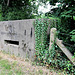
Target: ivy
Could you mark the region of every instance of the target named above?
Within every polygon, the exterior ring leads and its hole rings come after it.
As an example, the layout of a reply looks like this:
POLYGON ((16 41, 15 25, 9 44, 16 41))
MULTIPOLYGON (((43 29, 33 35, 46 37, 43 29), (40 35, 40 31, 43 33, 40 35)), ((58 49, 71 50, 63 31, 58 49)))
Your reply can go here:
POLYGON ((66 70, 67 74, 70 75, 75 73, 74 67, 71 63, 63 53, 57 46, 54 41, 53 45, 52 43, 52 47, 49 51, 49 42, 47 34, 47 32, 49 25, 51 25, 50 28, 51 26, 50 30, 52 27, 56 27, 56 23, 59 24, 60 22, 56 20, 52 20, 54 21, 47 19, 38 19, 34 22, 35 34, 35 48, 36 52, 35 55, 35 59, 37 63, 37 64, 42 65, 46 65, 44 66, 50 67, 51 66, 57 69, 61 69, 66 70))
POLYGON ((74 41, 75 43, 75 30, 73 30, 70 32, 71 36, 70 34, 71 38, 71 41, 74 41))
MULTIPOLYGON (((56 20, 42 19, 38 19, 34 22, 35 34, 35 48, 36 52, 35 57, 36 55, 36 61, 41 63, 38 64, 43 65, 50 65, 50 62, 52 65, 54 57, 56 52, 55 51, 55 44, 52 45, 52 49, 50 51, 49 48, 49 44, 47 31, 50 24, 50 30, 53 26, 54 28, 56 24, 56 20)), ((50 37, 49 38, 50 40, 50 37)))
POLYGON ((48 24, 49 26, 48 20, 44 19, 45 20, 36 20, 34 25, 35 29, 35 47, 37 59, 39 61, 40 59, 41 63, 43 61, 45 57, 45 53, 47 53, 46 50, 48 49, 47 38, 47 34, 48 24))

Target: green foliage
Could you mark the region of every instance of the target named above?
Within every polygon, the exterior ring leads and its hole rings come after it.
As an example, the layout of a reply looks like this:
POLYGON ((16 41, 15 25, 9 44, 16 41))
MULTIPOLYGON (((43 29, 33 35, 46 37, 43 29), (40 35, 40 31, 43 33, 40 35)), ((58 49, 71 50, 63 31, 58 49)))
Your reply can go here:
POLYGON ((75 16, 75 0, 39 0, 44 3, 46 3, 48 1, 49 1, 50 5, 51 5, 55 6, 57 2, 58 3, 59 3, 57 8, 54 8, 52 9, 53 13, 52 14, 59 17, 59 16, 64 17, 68 17, 75 16))
MULTIPOLYGON (((49 39, 47 42, 47 32, 48 26, 50 22, 46 19, 43 20, 39 19, 34 22, 35 34, 35 49, 36 51, 35 58, 37 62, 37 64, 42 65, 44 65, 48 67, 52 66, 53 67, 57 69, 63 69, 67 71, 67 74, 74 74, 75 72, 74 67, 71 63, 67 58, 68 57, 64 56, 63 52, 59 49, 58 48, 56 44, 54 42, 50 51, 49 48, 49 39)), ((54 26, 55 22, 51 22, 54 24, 51 24, 50 28, 51 26, 51 28, 54 27, 56 26, 54 26)), ((60 25, 60 21, 58 20, 56 20, 58 25, 59 23, 60 25)))
POLYGON ((31 3, 31 1, 27 0, 10 0, 12 1, 9 0, 1 0, 0 3, 0 20, 19 20, 17 19, 21 20, 19 19, 25 19, 34 18, 33 12, 34 13, 37 13, 37 11, 36 9, 39 7, 36 7, 35 3, 31 3), (9 3, 7 2, 9 1, 9 3), (35 12, 35 11, 36 11, 36 12, 35 12))
MULTIPOLYGON (((59 33, 58 34, 58 38, 64 40, 62 41, 68 44, 74 45, 74 42, 69 39, 71 39, 70 34, 71 36, 70 32, 75 29, 74 21, 75 22, 74 20, 70 18, 66 18, 62 17, 61 19, 61 23, 60 21, 58 25, 57 23, 57 29, 59 33)), ((75 52, 75 48, 69 45, 65 45, 73 54, 75 52)))
POLYGON ((70 32, 71 36, 70 34, 71 37, 71 41, 74 41, 75 43, 75 30, 74 30, 70 32))
MULTIPOLYGON (((59 24, 56 25, 57 30, 58 30, 59 34, 58 34, 58 38, 64 41, 63 42, 66 42, 68 44, 74 45, 74 42, 73 41, 71 41, 72 40, 71 37, 69 36, 71 31, 75 29, 75 1, 74 0, 57 0, 55 1, 55 0, 49 0, 50 1, 51 5, 55 5, 55 3, 57 3, 58 2, 59 3, 57 8, 53 8, 53 9, 51 9, 52 12, 50 13, 50 11, 47 13, 46 14, 48 14, 48 16, 54 15, 53 16, 60 18, 61 22, 59 22, 59 24), (63 33, 62 35, 61 33, 63 33), (49 14, 51 14, 49 15, 49 14), (70 40, 71 39, 71 40, 70 40)), ((72 46, 66 45, 67 48, 74 54, 75 51, 75 47, 71 47, 72 46)), ((72 38, 74 38, 74 34, 72 38)), ((48 0, 47 0, 48 1, 48 0)))
POLYGON ((10 63, 8 60, 4 60, 3 58, 1 59, 0 60, 0 68, 1 72, 0 70, 0 75, 6 75, 4 74, 11 75, 15 74, 18 75, 23 75, 25 73, 21 70, 23 69, 19 67, 21 66, 17 66, 17 62, 10 63))
POLYGON ((0 64, 2 68, 3 67, 8 70, 12 69, 11 68, 11 65, 7 63, 9 62, 6 60, 0 60, 0 64))
POLYGON ((42 62, 43 61, 45 57, 45 53, 47 53, 46 49, 47 50, 48 49, 47 38, 47 32, 48 24, 48 20, 44 19, 45 20, 36 20, 34 24, 35 30, 35 43, 36 41, 35 48, 36 52, 37 60, 42 62))
MULTIPOLYGON (((35 34, 35 43, 36 57, 37 57, 36 60, 42 64, 40 65, 44 65, 43 62, 45 63, 47 62, 45 61, 50 61, 49 56, 49 49, 48 51, 49 45, 49 40, 50 36, 49 38, 50 35, 47 34, 48 28, 50 24, 53 25, 49 28, 55 27, 55 23, 54 25, 53 21, 56 22, 53 20, 52 19, 50 23, 50 20, 45 18, 46 19, 38 19, 34 22, 35 34), (48 59, 49 60, 47 60, 47 59, 48 59)), ((52 51, 53 51, 53 50, 52 49, 52 51)), ((49 63, 50 62, 48 62, 48 63, 49 63)))
POLYGON ((0 22, 2 19, 2 6, 0 4, 0 22))

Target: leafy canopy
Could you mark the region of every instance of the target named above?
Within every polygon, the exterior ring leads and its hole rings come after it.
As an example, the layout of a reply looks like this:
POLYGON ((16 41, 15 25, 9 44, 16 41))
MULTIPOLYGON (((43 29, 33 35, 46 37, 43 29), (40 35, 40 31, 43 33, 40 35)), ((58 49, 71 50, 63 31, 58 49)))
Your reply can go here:
POLYGON ((59 2, 58 7, 59 8, 53 8, 52 10, 54 14, 53 15, 57 14, 56 15, 56 16, 67 17, 75 16, 75 0, 39 0, 40 2, 47 3, 45 2, 49 1, 50 5, 51 5, 55 6, 57 2, 58 4, 59 2))
POLYGON ((35 3, 31 3, 31 1, 29 0, 0 0, 0 15, 1 15, 0 19, 2 20, 3 17, 3 20, 9 20, 22 19, 34 18, 34 14, 33 16, 34 11, 36 11, 35 14, 37 12, 35 3))

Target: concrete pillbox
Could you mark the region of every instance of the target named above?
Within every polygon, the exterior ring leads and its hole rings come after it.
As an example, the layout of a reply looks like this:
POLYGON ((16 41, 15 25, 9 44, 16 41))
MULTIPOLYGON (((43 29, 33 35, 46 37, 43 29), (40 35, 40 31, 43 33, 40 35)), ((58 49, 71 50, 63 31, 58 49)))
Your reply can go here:
POLYGON ((0 22, 0 50, 3 50, 10 53, 10 54, 14 54, 14 55, 23 57, 23 58, 27 57, 31 59, 33 59, 35 52, 35 41, 34 32, 34 28, 33 23, 34 19, 29 19, 25 20, 21 20, 9 21, 4 21, 0 22))

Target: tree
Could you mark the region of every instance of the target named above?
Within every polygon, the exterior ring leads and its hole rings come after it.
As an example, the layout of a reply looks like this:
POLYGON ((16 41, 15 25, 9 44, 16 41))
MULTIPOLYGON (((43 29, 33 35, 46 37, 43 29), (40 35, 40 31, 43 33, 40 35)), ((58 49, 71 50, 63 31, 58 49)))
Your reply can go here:
MULTIPOLYGON (((46 3, 47 1, 49 1, 50 4, 51 5, 55 6, 56 5, 56 3, 59 3, 57 8, 53 8, 51 11, 48 12, 49 15, 49 12, 51 12, 50 14, 52 14, 53 16, 59 17, 61 19, 62 24, 64 24, 64 25, 62 25, 64 28, 70 29, 67 32, 69 31, 70 32, 71 30, 75 29, 75 21, 74 18, 75 18, 75 0, 39 0, 42 1, 43 3, 46 3), (65 27, 65 26, 67 26, 65 27), (64 23, 65 23, 65 24, 64 23), (67 27, 68 27, 68 28, 67 27)), ((65 30, 66 31, 66 29, 65 30)), ((61 28, 62 29, 62 28, 61 28)), ((64 31, 64 30, 63 31, 64 31)))
MULTIPOLYGON (((3 21, 4 20, 12 20, 21 19, 25 19, 34 18, 33 11, 35 11, 36 6, 31 4, 31 1, 27 0, 0 0, 0 4, 2 8, 1 10, 2 14, 3 21)), ((37 11, 36 10, 36 12, 37 12, 37 11)), ((0 14, 1 14, 1 13, 0 12, 0 14)))
MULTIPOLYGON (((71 34, 69 33, 73 30, 74 32, 75 26, 75 0, 39 0, 40 1, 44 2, 42 3, 47 3, 45 2, 49 1, 50 5, 51 5, 55 6, 57 2, 58 3, 59 3, 57 8, 53 8, 52 10, 47 13, 46 14, 47 16, 51 16, 52 15, 56 17, 59 17, 61 21, 61 24, 57 24, 57 27, 58 31, 66 34, 71 34), (47 15, 48 14, 49 14, 51 15, 47 15), (52 13, 50 13, 50 12, 51 12, 52 13)), ((69 43, 67 44, 72 44, 73 46, 75 42, 71 42, 70 39, 72 38, 68 36, 64 36, 59 34, 59 38, 63 40, 63 41, 69 43), (62 36, 63 36, 63 37, 62 38, 62 36)), ((74 53, 75 49, 71 47, 68 46, 70 51, 73 53, 74 53)), ((74 35, 71 36, 74 37, 74 35)))
MULTIPOLYGON (((43 3, 46 3, 47 1, 49 1, 50 5, 52 5, 55 6, 56 5, 56 3, 60 3, 60 4, 58 4, 58 9, 57 8, 53 8, 52 11, 56 11, 55 9, 57 9, 57 11, 59 11, 59 12, 57 12, 57 13, 60 13, 60 16, 65 16, 65 17, 72 17, 72 16, 75 16, 75 0, 39 0, 39 1, 42 1, 43 3), (53 10, 54 9, 54 10, 53 10)), ((56 16, 59 16, 59 15, 56 15, 56 16)), ((56 13, 55 13, 56 14, 56 13)))

